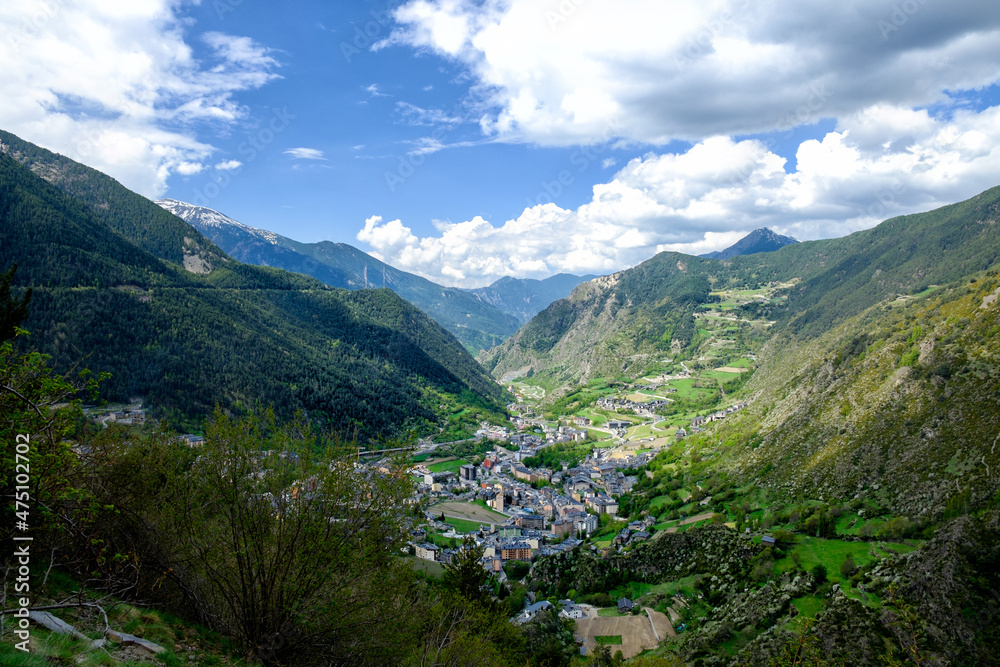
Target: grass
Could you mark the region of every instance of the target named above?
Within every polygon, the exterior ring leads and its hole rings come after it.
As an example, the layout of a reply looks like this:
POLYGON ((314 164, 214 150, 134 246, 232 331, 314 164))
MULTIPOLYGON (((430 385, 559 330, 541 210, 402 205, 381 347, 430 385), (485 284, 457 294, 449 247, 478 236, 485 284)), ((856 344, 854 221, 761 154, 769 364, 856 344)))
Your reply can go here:
POLYGON ((448 461, 444 461, 430 465, 428 469, 433 473, 447 472, 457 470, 460 466, 469 464, 469 462, 462 459, 455 459, 448 461))
POLYGON ((668 385, 677 390, 677 397, 681 399, 704 400, 712 395, 713 392, 709 389, 694 386, 696 380, 691 378, 685 379, 677 379, 668 381, 668 385))
POLYGON ((439 533, 429 533, 427 540, 440 547, 447 548, 456 548, 460 542, 455 538, 448 538, 439 533))
POLYGON ((621 635, 617 635, 613 636, 595 636, 594 639, 597 645, 619 645, 623 644, 621 635))
POLYGON ((664 594, 671 594, 675 592, 673 582, 654 584, 633 581, 613 589, 608 594, 614 599, 619 599, 625 597, 635 600, 646 595, 657 593, 664 594))
POLYGON ((741 374, 718 370, 713 370, 709 371, 704 371, 701 376, 723 381, 723 382, 740 377, 741 374))
POLYGON ((623 615, 618 612, 617 607, 607 607, 603 608, 599 608, 597 611, 599 617, 618 617, 623 615))
MULTIPOLYGON (((137 607, 126 604, 118 604, 108 614, 110 625, 114 629, 141 637, 164 647, 166 651, 158 655, 155 661, 123 662, 113 643, 108 645, 108 651, 94 650, 88 640, 78 639, 70 635, 52 633, 38 626, 32 627, 28 653, 18 650, 8 641, 0 642, 0 664, 13 667, 42 667, 55 664, 80 665, 84 667, 95 667, 107 665, 141 665, 157 664, 172 667, 190 664, 209 665, 247 665, 245 661, 239 658, 228 640, 213 632, 165 612, 137 607), (179 656, 171 650, 179 641, 192 647, 190 655, 179 656)), ((63 609, 54 612, 56 616, 71 624, 91 638, 99 638, 102 632, 94 630, 92 622, 77 610, 63 609)))
POLYGON ((648 437, 652 435, 651 424, 647 423, 630 428, 627 432, 627 437, 648 437))
POLYGON ((444 565, 438 562, 417 558, 414 556, 408 556, 403 559, 412 566, 416 570, 435 578, 443 578, 444 572, 444 565))
MULTIPOLYGON (((776 562, 776 570, 780 573, 794 568, 793 556, 797 554, 803 568, 810 572, 816 565, 822 564, 827 570, 829 580, 838 583, 845 583, 839 569, 847 556, 851 556, 857 566, 861 567, 876 559, 888 554, 873 555, 871 544, 863 542, 848 542, 836 539, 826 539, 799 535, 799 542, 789 551, 789 557, 776 562)), ((914 547, 902 544, 893 544, 892 549, 902 552, 912 551, 914 547)))
POLYGON ((469 533, 478 531, 481 525, 479 522, 449 517, 445 517, 445 522, 455 527, 458 532, 465 533, 469 533))
POLYGON ((799 612, 798 619, 806 620, 814 617, 824 608, 824 604, 822 600, 812 595, 803 597, 792 600, 793 604, 799 612))
POLYGON ((657 508, 664 504, 673 501, 668 495, 662 495, 656 497, 650 501, 650 508, 657 508))

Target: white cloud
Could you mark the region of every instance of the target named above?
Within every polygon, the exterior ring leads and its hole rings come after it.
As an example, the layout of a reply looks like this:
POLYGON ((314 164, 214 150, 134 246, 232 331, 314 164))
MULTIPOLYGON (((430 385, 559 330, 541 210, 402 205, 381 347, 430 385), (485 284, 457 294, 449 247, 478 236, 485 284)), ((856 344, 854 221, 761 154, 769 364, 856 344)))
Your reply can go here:
POLYGON ((207 125, 217 131, 246 117, 246 110, 233 98, 237 92, 258 87, 275 77, 276 62, 266 49, 247 38, 212 32, 193 36, 209 47, 211 55, 204 63, 193 56, 187 24, 177 16, 183 0, 144 0, 131 3, 107 0, 29 1, 0 3, 0 62, 4 63, 0 86, 0 127, 108 173, 132 189, 151 197, 162 196, 171 173, 190 174, 199 172, 215 149, 197 138, 198 128, 207 125))
POLYGON ((311 148, 299 147, 285 150, 284 153, 295 159, 308 160, 326 160, 326 159, 322 150, 311 148))
POLYGON ((947 101, 946 91, 973 90, 1000 81, 995 45, 1000 41, 1000 11, 994 3, 966 0, 945 3, 922 0, 895 4, 880 0, 855 0, 845 3, 814 0, 786 3, 743 0, 625 0, 410 0, 393 13, 398 27, 378 48, 395 43, 430 52, 463 65, 474 79, 473 91, 486 106, 479 123, 488 135, 508 141, 524 141, 547 145, 575 145, 598 141, 610 125, 627 140, 662 145, 674 138, 696 141, 712 136, 762 133, 828 118, 841 118, 880 103, 911 107, 947 101))
POLYGON ((356 237, 389 263, 445 284, 468 287, 486 284, 502 276, 545 277, 557 272, 605 273, 631 266, 665 250, 699 254, 727 247, 754 228, 765 227, 804 240, 837 236, 870 227, 888 217, 929 209, 964 199, 995 185, 1000 168, 1000 106, 978 112, 960 111, 950 120, 934 119, 926 112, 879 104, 840 121, 838 127, 820 140, 807 140, 798 147, 796 171, 786 174, 786 161, 761 141, 710 137, 683 153, 651 154, 631 160, 608 182, 594 186, 591 200, 573 211, 550 203, 527 208, 516 218, 498 226, 478 217, 462 223, 437 222, 438 234, 421 238, 399 220, 385 222, 379 217, 370 217, 356 237))
POLYGON ((182 162, 177 165, 177 172, 182 175, 187 176, 193 175, 199 173, 205 168, 201 163, 182 162))
POLYGON ((217 163, 214 168, 220 171, 233 171, 243 166, 243 162, 236 160, 228 160, 217 163))
POLYGON ((447 125, 455 125, 463 122, 462 118, 456 115, 448 113, 440 109, 425 109, 415 105, 401 101, 397 102, 396 109, 405 122, 412 125, 428 126, 447 125))

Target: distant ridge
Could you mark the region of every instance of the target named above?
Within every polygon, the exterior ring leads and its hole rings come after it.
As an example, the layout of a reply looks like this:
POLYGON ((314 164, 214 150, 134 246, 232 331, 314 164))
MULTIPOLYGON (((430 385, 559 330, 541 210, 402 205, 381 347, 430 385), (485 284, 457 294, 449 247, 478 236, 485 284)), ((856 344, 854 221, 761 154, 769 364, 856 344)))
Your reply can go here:
MULTIPOLYGON (((507 313, 466 290, 442 286, 419 276, 395 268, 348 244, 323 241, 316 243, 302 243, 269 231, 248 226, 212 209, 170 199, 155 202, 197 229, 234 259, 250 264, 280 268, 313 277, 330 286, 352 290, 386 287, 424 312, 450 332, 468 349, 475 352, 493 347, 514 333, 522 323, 516 316, 507 313)), ((571 287, 549 301, 568 295, 571 287)))
POLYGON ((556 300, 566 297, 581 283, 594 279, 595 275, 578 276, 570 274, 560 273, 543 280, 504 277, 485 287, 468 290, 480 300, 493 306, 525 323, 556 300))
POLYGON ((777 234, 768 228, 760 228, 753 231, 735 244, 723 250, 699 255, 704 258, 725 260, 735 256, 746 255, 774 251, 791 244, 800 243, 797 239, 777 234))

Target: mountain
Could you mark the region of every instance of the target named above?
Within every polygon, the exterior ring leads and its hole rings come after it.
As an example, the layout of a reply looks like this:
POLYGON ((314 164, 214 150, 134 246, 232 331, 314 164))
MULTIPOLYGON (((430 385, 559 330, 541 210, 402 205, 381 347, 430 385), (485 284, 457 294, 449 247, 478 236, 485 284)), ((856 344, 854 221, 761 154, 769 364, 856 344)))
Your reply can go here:
POLYGON ((250 227, 212 209, 168 199, 156 203, 197 229, 235 259, 251 264, 274 267, 309 275, 331 286, 354 290, 370 287, 387 287, 429 315, 453 334, 469 349, 475 352, 498 344, 514 333, 521 323, 516 317, 501 311, 464 290, 440 286, 426 279, 394 268, 347 244, 324 241, 316 243, 302 243, 272 232, 250 227))
POLYGON ((503 277, 486 287, 468 290, 482 301, 518 319, 523 325, 554 301, 566 297, 577 285, 595 278, 593 275, 579 276, 561 273, 542 280, 503 277))
POLYGON ((553 303, 501 346, 480 355, 480 360, 498 379, 542 373, 555 388, 602 375, 635 376, 664 355, 686 358, 707 339, 696 321, 696 313, 718 300, 720 290, 754 290, 767 286, 782 286, 781 294, 770 300, 755 299, 731 310, 742 330, 762 342, 782 331, 813 338, 885 300, 922 291, 930 285, 951 283, 995 265, 1000 255, 1000 227, 996 223, 1000 209, 1000 188, 993 188, 967 201, 929 212, 890 219, 875 227, 842 238, 791 244, 773 252, 734 256, 725 262, 664 252, 637 266, 578 286, 568 298, 553 303))
POLYGON ((771 252, 790 244, 799 243, 799 241, 791 237, 780 235, 767 228, 761 228, 753 231, 733 245, 723 250, 704 254, 699 256, 705 258, 725 260, 738 255, 747 255, 766 252, 771 252))
POLYGON ((584 600, 630 592, 647 607, 682 615, 687 628, 649 655, 679 659, 676 664, 737 665, 849 664, 998 664, 1000 586, 1000 354, 1000 187, 962 202, 921 214, 899 217, 841 239, 794 244, 773 252, 718 260, 663 253, 636 267, 580 286, 567 299, 553 303, 499 349, 483 355, 497 377, 517 377, 546 391, 540 408, 548 415, 634 418, 631 408, 612 409, 597 402, 603 396, 644 402, 658 395, 657 417, 631 430, 633 447, 663 447, 637 474, 637 482, 618 498, 620 521, 590 538, 596 547, 627 541, 626 522, 648 519, 657 533, 621 546, 568 551, 537 559, 525 581, 540 598, 572 590, 584 600))
POLYGON ((694 307, 708 300, 711 289, 706 268, 712 261, 673 253, 663 253, 630 270, 595 279, 580 285, 567 298, 554 302, 536 316, 515 335, 496 348, 480 354, 479 360, 497 378, 505 381, 526 374, 544 374, 554 386, 568 386, 593 377, 614 376, 642 368, 647 361, 653 361, 660 350, 670 351, 675 346, 689 347, 698 332, 693 317, 694 307))
POLYGON ((112 376, 102 383, 101 398, 118 402, 141 396, 157 415, 180 427, 193 428, 217 405, 230 411, 257 404, 272 405, 282 415, 300 409, 334 429, 364 439, 401 434, 411 429, 425 434, 458 427, 441 413, 461 413, 457 406, 486 414, 499 413, 505 396, 452 335, 388 289, 342 291, 302 275, 244 264, 231 258, 185 222, 100 173, 0 131, 0 267, 18 263, 15 286, 34 288, 25 328, 31 332, 27 343, 52 356, 53 365, 62 373, 80 365, 112 376))

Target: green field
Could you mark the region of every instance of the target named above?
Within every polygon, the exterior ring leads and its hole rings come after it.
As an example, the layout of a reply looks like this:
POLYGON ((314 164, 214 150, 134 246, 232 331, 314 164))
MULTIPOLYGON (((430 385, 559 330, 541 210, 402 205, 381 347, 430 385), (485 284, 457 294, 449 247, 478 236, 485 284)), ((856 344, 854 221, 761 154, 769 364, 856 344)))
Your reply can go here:
POLYGON ((617 607, 607 607, 603 608, 599 608, 597 611, 599 617, 617 617, 622 615, 618 611, 617 607))
POLYGON ((635 600, 641 597, 652 593, 671 594, 676 591, 676 584, 673 582, 658 584, 653 584, 637 582, 629 582, 629 583, 619 586, 611 590, 608 594, 614 599, 625 597, 635 600))
POLYGON ((701 372, 701 376, 719 380, 724 382, 738 378, 742 374, 716 370, 714 370, 701 372))
POLYGON ((694 387, 696 380, 692 378, 680 379, 670 380, 668 384, 677 390, 677 397, 684 399, 691 399, 702 400, 712 395, 712 391, 706 388, 694 387))
POLYGON ((465 533, 469 533, 478 531, 481 525, 479 522, 449 517, 445 517, 445 522, 455 527, 458 532, 465 533))
POLYGON ((432 543, 439 547, 446 548, 456 548, 459 544, 459 540, 453 538, 449 538, 439 533, 429 533, 426 540, 432 543))
POLYGON ((621 635, 617 635, 613 636, 595 636, 594 639, 597 645, 619 645, 623 643, 621 635))
POLYGON ((639 438, 652 436, 651 425, 647 423, 636 426, 629 429, 626 434, 626 437, 633 438, 637 437, 639 438))
MULTIPOLYGON (((781 573, 794 567, 793 555, 797 553, 802 567, 809 571, 821 563, 827 570, 829 580, 838 583, 845 583, 840 573, 840 567, 849 554, 857 566, 861 567, 872 561, 890 555, 877 548, 873 550, 873 544, 864 542, 850 542, 834 539, 825 539, 799 535, 799 541, 789 552, 789 557, 776 562, 776 572, 781 573)), ((908 553, 916 548, 908 545, 893 543, 891 549, 901 553, 908 553)))
POLYGON ((443 577, 444 571, 444 565, 434 561, 430 561, 412 556, 408 556, 403 559, 412 566, 416 570, 423 572, 428 575, 438 578, 443 577))
POLYGON ((428 469, 433 473, 455 471, 462 465, 466 465, 470 462, 462 459, 456 459, 449 461, 443 461, 429 466, 428 469))

